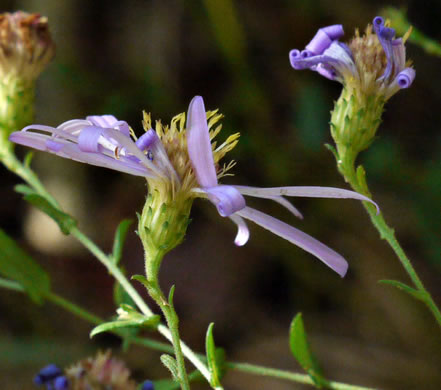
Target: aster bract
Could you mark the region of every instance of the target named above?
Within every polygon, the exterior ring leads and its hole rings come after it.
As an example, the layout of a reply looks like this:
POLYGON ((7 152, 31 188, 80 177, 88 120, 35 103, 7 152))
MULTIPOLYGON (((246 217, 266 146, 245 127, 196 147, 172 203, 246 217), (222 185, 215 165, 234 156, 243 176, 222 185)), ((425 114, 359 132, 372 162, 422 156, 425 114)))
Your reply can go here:
MULTIPOLYGON (((275 200, 297 216, 301 216, 297 209, 286 200, 284 196, 324 197, 331 198, 352 198, 372 202, 369 198, 348 190, 324 187, 285 187, 263 188, 219 184, 219 179, 227 174, 234 164, 220 165, 220 161, 236 144, 240 134, 233 134, 219 146, 215 140, 222 127, 218 123, 222 116, 216 111, 205 111, 203 99, 197 95, 190 103, 187 118, 182 114, 174 117, 169 127, 157 121, 154 131, 149 114, 144 114, 144 134, 137 140, 128 124, 110 115, 88 117, 84 120, 71 120, 55 128, 41 125, 33 125, 11 135, 11 141, 78 161, 109 168, 139 176, 144 176, 148 181, 149 194, 140 218, 138 231, 146 251, 146 258, 158 258, 181 242, 185 234, 192 202, 196 198, 205 198, 212 202, 221 216, 230 218, 239 228, 235 241, 236 245, 244 245, 249 237, 249 231, 244 219, 249 220, 313 254, 342 276, 347 272, 347 262, 343 257, 320 242, 282 221, 247 206, 243 195, 275 200)), ((158 271, 158 264, 150 268, 147 264, 147 274, 158 271)))

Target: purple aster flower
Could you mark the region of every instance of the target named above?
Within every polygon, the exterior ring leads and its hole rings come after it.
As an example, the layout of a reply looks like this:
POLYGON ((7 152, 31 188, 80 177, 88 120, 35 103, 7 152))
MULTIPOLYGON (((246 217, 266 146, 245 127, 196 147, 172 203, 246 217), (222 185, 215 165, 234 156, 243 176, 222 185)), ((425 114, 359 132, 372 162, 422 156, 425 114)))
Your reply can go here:
POLYGON ((71 120, 55 128, 42 125, 32 125, 10 135, 11 141, 55 154, 59 156, 144 177, 148 180, 149 192, 158 195, 144 210, 139 231, 155 234, 154 240, 166 240, 169 250, 182 240, 181 232, 187 226, 178 209, 176 217, 164 216, 160 210, 167 203, 189 211, 188 201, 198 197, 207 198, 215 205, 220 215, 231 219, 239 228, 235 241, 236 245, 244 245, 249 237, 249 231, 244 219, 248 219, 313 254, 342 276, 346 273, 347 263, 342 256, 315 239, 287 224, 261 212, 246 206, 244 195, 275 200, 298 217, 302 216, 295 207, 286 200, 284 196, 322 197, 335 198, 352 198, 367 201, 371 200, 355 192, 336 188, 316 187, 290 187, 260 188, 219 184, 218 180, 235 164, 219 167, 219 160, 237 144, 238 134, 232 134, 222 145, 217 145, 214 139, 221 129, 220 125, 213 128, 222 116, 215 111, 205 112, 203 99, 197 95, 190 103, 185 130, 185 114, 177 115, 168 127, 157 122, 156 131, 152 129, 150 116, 145 113, 143 122, 146 132, 135 142, 133 132, 126 123, 110 115, 88 117, 84 120, 71 120), (166 236, 162 232, 163 223, 167 223, 166 236), (173 231, 173 221, 178 232, 173 231))
POLYGON ((247 206, 243 195, 271 199, 280 203, 286 207, 294 214, 299 216, 298 212, 283 196, 323 197, 332 198, 353 198, 372 202, 371 200, 355 192, 337 188, 317 187, 288 187, 260 188, 244 186, 220 185, 217 178, 209 132, 203 99, 197 95, 190 103, 187 122, 187 130, 188 152, 199 186, 192 191, 203 194, 216 206, 221 216, 230 218, 238 227, 238 231, 235 241, 236 245, 244 245, 249 237, 249 231, 244 219, 249 220, 296 245, 317 257, 343 277, 348 267, 346 260, 336 252, 315 239, 282 221, 247 206))
POLYGON ((332 80, 336 80, 347 86, 367 92, 375 92, 384 96, 386 100, 401 89, 410 87, 415 77, 415 71, 406 63, 404 39, 395 37, 395 30, 387 26, 383 18, 377 16, 373 21, 374 35, 372 31, 372 26, 368 26, 365 35, 361 38, 357 30, 354 39, 347 45, 338 41, 343 35, 343 27, 339 25, 334 25, 319 29, 315 36, 302 52, 296 49, 290 51, 289 56, 292 67, 297 70, 304 69, 311 69, 332 80))

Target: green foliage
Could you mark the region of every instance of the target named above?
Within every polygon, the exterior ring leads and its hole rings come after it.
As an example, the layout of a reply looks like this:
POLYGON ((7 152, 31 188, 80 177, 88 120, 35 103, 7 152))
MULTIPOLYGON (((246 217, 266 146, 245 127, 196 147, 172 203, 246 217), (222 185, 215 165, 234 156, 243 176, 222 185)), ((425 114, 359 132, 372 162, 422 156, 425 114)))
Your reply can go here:
POLYGON ((122 328, 144 328, 155 329, 161 320, 159 315, 146 316, 138 312, 132 307, 128 305, 121 305, 121 311, 125 314, 122 318, 117 320, 104 323, 97 326, 91 331, 90 336, 91 338, 100 333, 109 331, 118 330, 122 328))
POLYGON ((48 274, 24 251, 17 245, 15 241, 8 236, 0 228, 0 274, 16 281, 23 287, 33 301, 41 303, 43 298, 50 290, 50 279, 48 274))
POLYGON ((211 375, 210 385, 215 389, 222 389, 222 386, 220 382, 223 372, 222 366, 224 365, 224 351, 215 347, 213 332, 214 323, 210 323, 206 335, 206 350, 207 362, 211 375))
POLYGON ((291 351, 298 362, 309 375, 318 388, 321 388, 327 384, 326 380, 323 376, 320 368, 316 359, 313 355, 307 340, 301 313, 298 313, 294 318, 290 326, 289 339, 291 351))
POLYGON ((130 219, 126 219, 121 221, 116 230, 115 235, 113 248, 112 253, 112 260, 117 266, 121 259, 123 249, 128 230, 130 226, 134 221, 130 219))
POLYGON ((175 359, 171 356, 167 354, 162 354, 164 355, 161 355, 160 359, 163 364, 170 372, 175 381, 179 382, 179 378, 177 364, 175 359))
POLYGON ((25 200, 46 214, 55 221, 58 225, 63 234, 68 235, 72 228, 76 227, 77 223, 75 219, 57 208, 46 199, 39 195, 34 192, 30 193, 26 186, 20 186, 18 190, 25 191, 29 192, 23 196, 25 200))
POLYGON ((421 292, 399 281, 393 280, 379 280, 379 283, 393 286, 401 290, 402 291, 406 292, 416 299, 424 301, 426 299, 425 298, 421 292))

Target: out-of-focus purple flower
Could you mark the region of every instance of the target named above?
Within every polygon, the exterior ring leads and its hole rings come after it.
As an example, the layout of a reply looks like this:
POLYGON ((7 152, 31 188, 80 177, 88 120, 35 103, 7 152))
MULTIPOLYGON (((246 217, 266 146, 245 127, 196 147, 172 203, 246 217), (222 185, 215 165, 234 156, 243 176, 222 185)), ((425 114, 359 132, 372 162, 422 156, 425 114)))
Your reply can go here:
POLYGON ((249 231, 244 219, 248 219, 313 254, 342 276, 346 273, 347 263, 342 256, 313 238, 285 223, 251 208, 247 207, 243 195, 270 199, 279 203, 296 216, 301 217, 299 211, 282 196, 294 196, 340 198, 352 198, 371 202, 371 200, 357 193, 343 189, 320 187, 290 187, 260 188, 241 186, 222 185, 217 182, 233 165, 219 166, 220 159, 237 144, 238 133, 232 135, 218 147, 213 139, 220 130, 220 126, 209 130, 221 117, 216 111, 206 112, 202 97, 196 96, 189 105, 186 128, 184 128, 185 115, 181 114, 173 119, 170 127, 165 127, 159 122, 155 131, 151 128, 150 117, 145 113, 144 122, 145 134, 135 141, 131 139, 132 132, 126 122, 118 120, 110 115, 88 117, 84 120, 72 120, 62 124, 56 128, 42 125, 32 125, 10 135, 11 141, 55 154, 59 156, 140 176, 146 177, 150 191, 160 193, 158 208, 166 198, 174 199, 175 204, 183 204, 189 199, 200 197, 209 199, 216 207, 221 216, 230 218, 239 228, 235 241, 236 245, 244 245, 249 237, 249 231))
POLYGON ((148 380, 146 380, 146 382, 145 380, 141 386, 140 390, 154 390, 154 383, 152 381, 148 380))
POLYGON ((317 257, 341 276, 345 275, 348 265, 345 259, 336 252, 315 239, 280 220, 247 206, 243 195, 265 198, 275 200, 288 208, 294 214, 298 216, 298 212, 283 196, 323 197, 328 198, 352 198, 372 202, 371 200, 355 192, 342 189, 325 187, 287 187, 261 188, 242 186, 222 185, 218 184, 212 149, 203 98, 197 95, 190 103, 187 122, 187 133, 188 151, 193 168, 200 187, 192 190, 206 196, 216 207, 221 216, 230 218, 238 227, 238 233, 234 242, 238 245, 244 245, 249 237, 249 231, 244 219, 248 219, 264 228, 298 246, 317 257))
POLYGON ((69 388, 69 381, 66 376, 58 376, 54 381, 54 385, 53 383, 54 390, 68 390, 69 388))
POLYGON ((51 381, 63 374, 62 373, 61 369, 54 364, 49 364, 40 370, 38 374, 34 377, 34 383, 39 386, 46 384, 51 381))
POLYGON ((395 38, 395 30, 387 26, 383 18, 377 16, 373 21, 373 27, 375 34, 372 33, 372 26, 368 26, 365 36, 360 37, 357 30, 354 39, 347 45, 338 41, 343 35, 343 27, 339 25, 330 26, 320 29, 303 51, 295 49, 288 54, 292 67, 297 70, 304 69, 311 69, 332 80, 336 80, 346 85, 367 93, 374 92, 384 95, 386 100, 400 89, 410 87, 415 77, 415 71, 406 62, 404 40, 400 38, 395 38))

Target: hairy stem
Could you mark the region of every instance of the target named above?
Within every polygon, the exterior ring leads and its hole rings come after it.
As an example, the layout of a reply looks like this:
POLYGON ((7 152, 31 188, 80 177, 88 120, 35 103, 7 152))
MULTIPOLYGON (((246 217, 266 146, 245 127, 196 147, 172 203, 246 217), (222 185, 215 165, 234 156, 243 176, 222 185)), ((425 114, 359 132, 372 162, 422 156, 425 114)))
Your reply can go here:
MULTIPOLYGON (((396 238, 394 231, 386 222, 382 213, 377 215, 375 207, 367 202, 363 202, 363 205, 370 217, 372 223, 379 233, 381 238, 386 240, 398 258, 403 267, 419 293, 421 299, 429 309, 435 318, 441 328, 441 312, 428 291, 419 277, 410 260, 407 256, 396 238)), ((339 170, 347 183, 349 183, 354 190, 366 196, 371 197, 365 177, 364 169, 360 166, 356 172, 354 161, 350 160, 339 164, 339 170)))

